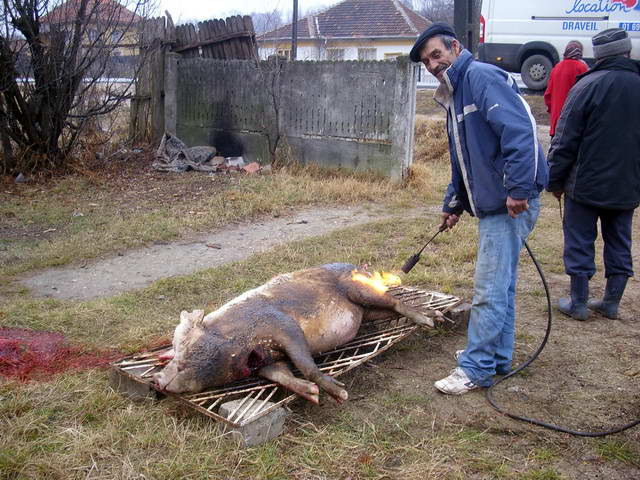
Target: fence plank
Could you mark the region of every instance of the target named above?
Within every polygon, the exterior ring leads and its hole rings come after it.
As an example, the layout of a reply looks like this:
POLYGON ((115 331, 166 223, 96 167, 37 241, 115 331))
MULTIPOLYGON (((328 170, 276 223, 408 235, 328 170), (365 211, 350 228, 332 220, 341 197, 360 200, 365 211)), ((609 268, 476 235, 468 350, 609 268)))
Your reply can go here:
MULTIPOLYGON (((248 50, 246 47, 244 38, 237 38, 236 43, 240 56, 243 60, 248 58, 248 50)), ((235 16, 231 18, 232 23, 234 32, 239 33, 243 31, 243 25, 242 20, 240 16, 235 16)))
MULTIPOLYGON (((240 55, 240 58, 244 59, 248 59, 248 50, 246 47, 245 42, 246 42, 245 38, 238 37, 236 40, 237 47, 240 55)), ((240 33, 244 31, 242 19, 239 15, 235 15, 232 19, 233 28, 236 33, 240 33)))
POLYGON ((245 15, 243 18, 243 22, 244 30, 251 33, 251 35, 246 41, 248 45, 249 55, 248 59, 253 59, 257 60, 258 58, 257 46, 254 31, 255 32, 251 16, 245 15))
MULTIPOLYGON (((226 32, 226 26, 223 19, 214 20, 214 25, 216 36, 219 37, 223 36, 226 32)), ((232 53, 229 46, 228 42, 221 43, 222 53, 222 59, 227 59, 232 58, 232 53)))

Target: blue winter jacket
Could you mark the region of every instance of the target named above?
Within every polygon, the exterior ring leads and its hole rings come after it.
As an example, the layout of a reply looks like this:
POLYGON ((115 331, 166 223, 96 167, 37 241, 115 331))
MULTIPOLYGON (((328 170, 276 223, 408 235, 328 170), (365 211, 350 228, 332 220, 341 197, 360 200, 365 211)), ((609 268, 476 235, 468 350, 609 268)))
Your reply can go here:
POLYGON ((434 97, 447 111, 447 128, 452 168, 452 180, 445 195, 443 212, 461 214, 464 210, 478 217, 507 212, 506 203, 507 196, 517 199, 529 199, 537 197, 546 185, 548 176, 547 165, 537 137, 536 123, 527 104, 512 77, 504 71, 492 65, 475 61, 469 51, 463 50, 457 59, 444 73, 445 82, 436 91, 434 97))

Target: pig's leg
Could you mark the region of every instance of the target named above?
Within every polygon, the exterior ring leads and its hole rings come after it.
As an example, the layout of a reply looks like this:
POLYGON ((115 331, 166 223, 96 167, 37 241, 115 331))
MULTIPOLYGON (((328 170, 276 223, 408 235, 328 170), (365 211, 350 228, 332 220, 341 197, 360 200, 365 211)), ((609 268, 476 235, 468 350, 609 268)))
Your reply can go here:
POLYGON ((274 340, 279 344, 293 363, 301 372, 306 379, 316 384, 328 393, 339 403, 341 403, 348 398, 348 393, 342 387, 344 385, 331 377, 322 373, 314 362, 309 346, 302 330, 293 318, 287 317, 289 320, 274 336, 274 340))
POLYGON ((369 308, 364 310, 363 321, 374 321, 386 319, 392 317, 397 317, 398 315, 391 309, 369 308))
POLYGON ((276 362, 260 369, 258 375, 279 384, 302 397, 316 404, 319 403, 319 387, 314 383, 295 377, 285 362, 276 362))
POLYGON ((435 323, 431 317, 439 318, 443 315, 440 312, 430 309, 427 315, 419 312, 388 293, 381 293, 370 287, 352 281, 347 288, 347 296, 353 302, 366 308, 371 307, 378 309, 387 309, 392 310, 420 325, 433 328, 435 323))

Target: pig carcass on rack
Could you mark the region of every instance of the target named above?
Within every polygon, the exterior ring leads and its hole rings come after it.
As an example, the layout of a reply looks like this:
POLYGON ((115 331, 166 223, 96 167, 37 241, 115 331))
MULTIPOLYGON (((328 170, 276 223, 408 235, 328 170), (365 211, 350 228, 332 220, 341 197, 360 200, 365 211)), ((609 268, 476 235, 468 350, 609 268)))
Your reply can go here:
POLYGON ((164 369, 153 376, 158 389, 174 393, 199 392, 209 387, 223 385, 256 374, 279 384, 312 402, 319 403, 319 386, 340 403, 349 397, 341 383, 320 371, 311 356, 349 342, 356 336, 362 320, 386 316, 393 311, 423 326, 434 327, 433 319, 441 316, 440 312, 431 309, 426 316, 386 292, 383 278, 374 279, 371 274, 350 264, 334 263, 277 276, 265 284, 232 300, 217 310, 205 316, 203 311, 183 312, 173 337, 173 349, 167 357, 171 359, 164 369), (286 356, 307 380, 294 376, 284 361, 286 356))

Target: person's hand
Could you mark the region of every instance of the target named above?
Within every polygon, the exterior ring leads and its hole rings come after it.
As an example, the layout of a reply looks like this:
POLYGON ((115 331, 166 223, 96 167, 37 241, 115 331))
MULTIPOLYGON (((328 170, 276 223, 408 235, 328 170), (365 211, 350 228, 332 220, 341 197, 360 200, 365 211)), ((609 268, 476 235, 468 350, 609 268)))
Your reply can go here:
POLYGON ((459 220, 459 216, 455 214, 451 214, 443 212, 442 215, 442 221, 440 227, 441 231, 444 230, 451 229, 456 225, 459 220))
POLYGON ((552 192, 552 194, 556 199, 560 200, 564 192, 562 191, 555 191, 557 192, 552 192))
POLYGON ((506 204, 508 211, 509 216, 515 218, 521 213, 529 209, 528 200, 526 199, 518 200, 508 196, 506 204))

